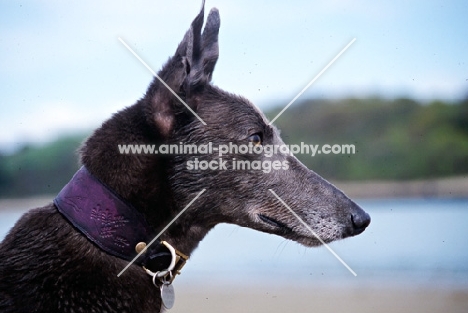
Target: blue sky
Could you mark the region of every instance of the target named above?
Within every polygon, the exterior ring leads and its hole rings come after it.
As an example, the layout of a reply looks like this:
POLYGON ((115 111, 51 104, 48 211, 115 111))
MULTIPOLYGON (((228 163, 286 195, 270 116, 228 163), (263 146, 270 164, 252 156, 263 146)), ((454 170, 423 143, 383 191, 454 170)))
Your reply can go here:
MULTIPOLYGON (((344 1, 244 1, 207 0, 206 9, 217 7, 221 14, 220 56, 212 82, 230 92, 241 94, 265 110, 271 104, 287 104, 345 46, 355 37, 355 42, 310 88, 302 97, 336 97, 378 95, 386 97, 408 96, 424 100, 437 99, 456 100, 468 95, 468 1, 344 1)), ((0 151, 13 148, 27 142, 44 142, 74 131, 94 128, 116 111, 132 104, 143 95, 152 78, 150 72, 139 63, 117 39, 121 36, 156 72, 174 51, 199 9, 201 1, 0 1, 0 151)))

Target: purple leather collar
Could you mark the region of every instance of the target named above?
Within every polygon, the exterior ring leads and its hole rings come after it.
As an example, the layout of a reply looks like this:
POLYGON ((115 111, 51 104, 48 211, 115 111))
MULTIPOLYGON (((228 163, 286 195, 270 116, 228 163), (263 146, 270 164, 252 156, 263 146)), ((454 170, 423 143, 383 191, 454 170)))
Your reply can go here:
MULTIPOLYGON (((154 237, 154 232, 135 208, 123 200, 95 177, 83 166, 64 187, 53 201, 60 213, 91 241, 108 254, 130 261, 137 255, 135 248, 139 242, 149 243, 154 237)), ((171 261, 171 253, 163 244, 154 242, 147 250, 135 263, 144 266, 154 272, 166 269, 171 261)))

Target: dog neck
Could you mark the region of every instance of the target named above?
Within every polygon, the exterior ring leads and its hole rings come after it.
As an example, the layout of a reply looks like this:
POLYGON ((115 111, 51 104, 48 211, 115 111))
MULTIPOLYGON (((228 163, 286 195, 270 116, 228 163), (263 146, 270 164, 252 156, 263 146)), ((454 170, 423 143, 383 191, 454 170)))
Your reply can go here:
MULTIPOLYGON (((143 266, 153 272, 164 270, 168 268, 172 261, 176 261, 167 246, 158 241, 147 247, 146 245, 153 240, 155 233, 136 209, 122 199, 90 173, 86 168, 82 167, 56 197, 54 202, 60 213, 84 235, 101 249, 107 253, 143 266)), ((182 266, 187 257, 179 252, 177 262, 182 266)))
MULTIPOLYGON (((153 155, 123 156, 116 148, 119 142, 132 142, 133 136, 144 138, 143 142, 149 142, 157 145, 167 143, 149 123, 142 123, 141 118, 145 110, 144 102, 139 102, 117 113, 93 133, 80 148, 81 162, 88 170, 92 174, 122 199, 131 204, 145 219, 154 230, 160 231, 175 217, 192 198, 181 199, 181 195, 188 195, 188 192, 175 192, 174 183, 170 179, 172 173, 168 173, 168 169, 173 168, 172 159, 153 155), (112 136, 108 134, 119 134, 112 136)), ((185 212, 161 235, 161 239, 166 241, 186 255, 190 255, 204 237, 219 221, 210 222, 199 216, 194 207, 206 207, 208 203, 203 203, 203 199, 199 199, 185 212)))

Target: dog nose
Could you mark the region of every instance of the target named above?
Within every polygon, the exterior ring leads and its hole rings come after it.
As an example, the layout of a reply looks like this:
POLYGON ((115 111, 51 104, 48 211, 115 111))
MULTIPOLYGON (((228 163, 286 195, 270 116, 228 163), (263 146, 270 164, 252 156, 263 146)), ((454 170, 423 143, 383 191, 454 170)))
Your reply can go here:
POLYGON ((353 227, 353 235, 357 235, 363 232, 367 227, 370 224, 371 220, 370 216, 366 212, 359 208, 359 210, 352 213, 351 215, 351 219, 353 227))

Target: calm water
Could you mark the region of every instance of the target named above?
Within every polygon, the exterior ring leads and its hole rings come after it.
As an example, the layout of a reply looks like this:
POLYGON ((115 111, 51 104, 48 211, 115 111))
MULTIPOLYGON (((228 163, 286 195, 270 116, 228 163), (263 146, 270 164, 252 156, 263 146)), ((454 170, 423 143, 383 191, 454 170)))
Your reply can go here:
MULTIPOLYGON (((468 199, 454 200, 422 199, 404 200, 363 200, 357 202, 372 216, 372 223, 364 233, 358 236, 330 244, 331 248, 359 275, 354 277, 326 248, 306 248, 276 236, 269 235, 232 225, 219 225, 208 234, 185 267, 183 273, 177 282, 186 283, 209 279, 222 283, 237 283, 260 284, 278 282, 301 284, 374 284, 414 284, 423 286, 454 287, 468 288, 468 199)), ((19 217, 19 212, 0 212, 0 239, 7 231, 19 217)))

